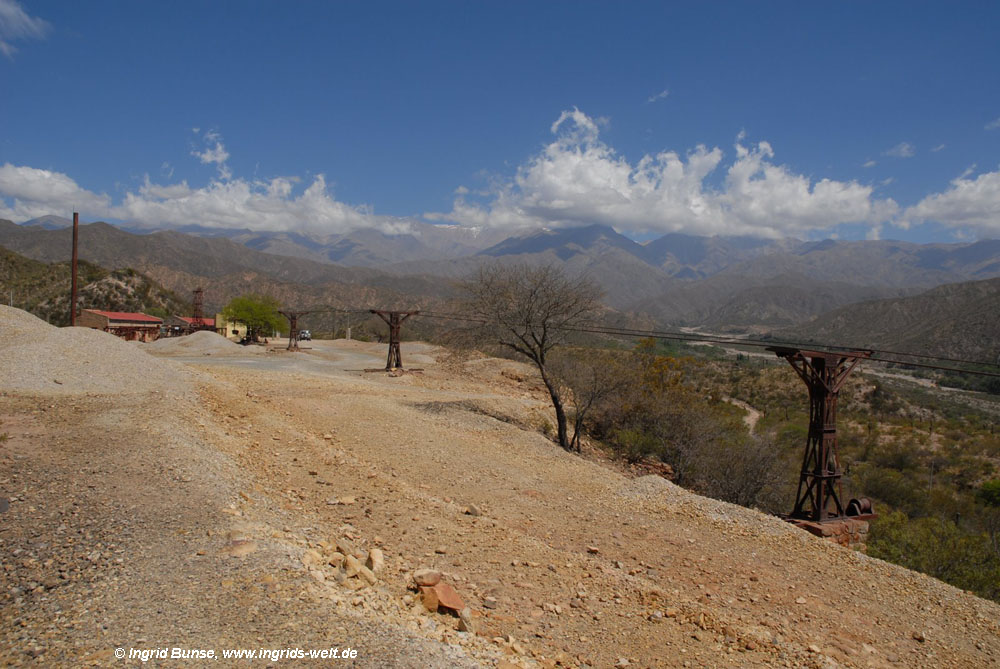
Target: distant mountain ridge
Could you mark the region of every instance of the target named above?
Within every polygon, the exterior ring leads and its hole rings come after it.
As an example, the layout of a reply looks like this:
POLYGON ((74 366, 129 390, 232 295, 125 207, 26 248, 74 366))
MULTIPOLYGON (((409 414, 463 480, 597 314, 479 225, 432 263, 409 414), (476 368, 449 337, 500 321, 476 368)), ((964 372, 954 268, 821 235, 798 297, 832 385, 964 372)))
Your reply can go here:
MULTIPOLYGON (((411 308, 438 302, 452 290, 450 284, 430 277, 401 277, 362 267, 347 267, 255 251, 229 239, 198 237, 175 231, 136 235, 101 221, 80 226, 80 258, 110 269, 133 268, 153 278, 172 290, 185 294, 197 287, 204 287, 206 307, 219 308, 234 296, 245 292, 262 292, 274 295, 292 309, 318 305, 347 306, 380 306, 386 308, 411 308)), ((34 260, 52 262, 67 260, 71 253, 71 231, 67 229, 48 230, 37 226, 21 226, 0 218, 0 245, 34 260)))
MULTIPOLYGON (((464 278, 485 264, 558 263, 572 273, 586 275, 603 287, 607 306, 648 323, 748 330, 792 327, 834 309, 865 300, 908 296, 940 285, 1000 276, 1000 240, 947 244, 917 244, 895 241, 804 241, 694 236, 672 233, 641 245, 607 226, 596 225, 533 231, 503 238, 498 231, 477 232, 455 226, 419 225, 399 236, 368 229, 325 238, 295 233, 262 233, 245 230, 213 235, 202 228, 198 236, 174 230, 137 234, 103 223, 92 223, 81 228, 81 257, 111 268, 134 267, 180 292, 205 283, 206 299, 227 300, 234 292, 265 288, 297 307, 311 304, 398 305, 405 308, 444 301, 455 295, 454 279, 464 278)), ((48 262, 64 259, 69 255, 69 230, 0 221, 0 243, 29 257, 48 262)))
MULTIPOLYGON (((407 222, 408 232, 391 234, 372 229, 360 229, 349 232, 328 235, 278 231, 255 231, 248 229, 223 230, 192 225, 174 229, 191 235, 212 238, 226 238, 258 251, 327 263, 335 263, 349 266, 376 267, 392 263, 423 260, 436 260, 470 255, 501 240, 505 235, 494 230, 477 230, 460 226, 407 222)), ((152 234, 159 231, 127 230, 137 234, 152 234)))
POLYGON ((917 295, 900 298, 861 302, 831 311, 797 327, 775 332, 776 336, 797 341, 832 342, 861 349, 877 348, 971 359, 1000 364, 1000 277, 985 280, 942 285, 917 295))

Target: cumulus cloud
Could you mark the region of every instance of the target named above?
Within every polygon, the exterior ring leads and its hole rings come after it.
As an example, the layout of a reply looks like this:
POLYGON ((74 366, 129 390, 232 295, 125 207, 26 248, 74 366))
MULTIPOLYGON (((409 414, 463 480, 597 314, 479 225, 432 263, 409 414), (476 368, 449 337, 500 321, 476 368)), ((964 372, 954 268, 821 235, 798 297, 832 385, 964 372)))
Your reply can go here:
POLYGON ((1000 118, 993 121, 986 124, 985 127, 986 130, 991 130, 1000 129, 1000 118))
POLYGON ((599 123, 577 109, 563 112, 551 128, 556 138, 520 168, 512 179, 496 185, 488 202, 473 202, 462 193, 455 201, 451 212, 426 214, 430 220, 448 220, 467 225, 517 228, 601 223, 632 233, 684 232, 703 235, 730 234, 776 237, 829 229, 841 223, 880 223, 892 217, 898 209, 892 199, 875 200, 870 186, 824 179, 815 182, 774 162, 774 151, 767 141, 745 147, 742 132, 734 148, 736 157, 726 168, 722 188, 713 188, 705 182, 723 164, 723 150, 699 145, 682 156, 673 150, 645 156, 632 164, 599 138, 599 123))
POLYGON ((946 148, 946 144, 945 143, 941 143, 931 149, 932 152, 936 153, 946 148))
POLYGON ((150 227, 166 227, 191 223, 217 228, 311 232, 319 234, 339 233, 358 228, 373 227, 389 232, 405 232, 408 228, 407 222, 387 217, 376 217, 368 208, 351 206, 336 200, 330 195, 324 175, 318 175, 301 193, 295 194, 297 178, 279 177, 267 180, 250 181, 243 179, 217 180, 202 188, 190 188, 186 182, 169 185, 154 184, 147 178, 137 192, 129 192, 114 210, 115 217, 150 227))
POLYGON ((108 216, 111 209, 111 200, 106 194, 96 194, 81 187, 66 174, 23 166, 15 166, 8 163, 0 167, 0 217, 21 221, 57 212, 85 211, 98 216, 108 216))
POLYGON ((916 153, 915 146, 908 142, 902 142, 882 153, 883 155, 892 157, 903 158, 913 157, 916 153))
POLYGON ((1000 234, 1000 170, 981 174, 973 178, 970 170, 966 170, 962 175, 952 181, 949 188, 945 192, 929 195, 903 212, 901 223, 904 227, 909 224, 930 221, 940 223, 958 230, 974 229, 993 235, 1000 234))
POLYGON ((90 217, 118 219, 140 227, 155 228, 195 224, 207 227, 269 231, 294 231, 321 234, 343 233, 358 228, 373 228, 396 234, 409 231, 411 224, 407 220, 375 215, 368 207, 355 207, 336 200, 332 195, 323 175, 317 176, 307 185, 299 190, 299 177, 279 177, 263 180, 232 179, 225 164, 228 155, 218 138, 212 137, 208 159, 198 155, 202 162, 217 165, 221 177, 202 187, 192 187, 185 180, 178 183, 154 183, 147 174, 137 189, 126 193, 117 205, 107 194, 96 194, 80 186, 70 177, 62 173, 9 164, 0 167, 0 216, 19 222, 47 214, 76 211, 90 217))
POLYGON ((878 164, 875 160, 869 159, 862 166, 865 168, 869 168, 873 167, 878 164))
POLYGON ((16 0, 0 0, 0 51, 11 60, 18 49, 11 42, 32 39, 43 39, 50 29, 50 25, 42 19, 28 15, 16 0))

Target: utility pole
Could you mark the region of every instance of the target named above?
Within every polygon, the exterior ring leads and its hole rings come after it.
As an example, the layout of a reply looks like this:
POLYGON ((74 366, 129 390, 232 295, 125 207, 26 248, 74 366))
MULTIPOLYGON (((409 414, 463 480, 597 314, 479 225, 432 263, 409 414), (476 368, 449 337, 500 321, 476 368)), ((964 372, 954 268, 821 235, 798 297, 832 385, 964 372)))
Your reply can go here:
POLYGON ((77 280, 78 254, 78 238, 79 216, 78 212, 73 212, 72 243, 71 278, 70 323, 71 327, 76 325, 77 302, 78 287, 77 280))

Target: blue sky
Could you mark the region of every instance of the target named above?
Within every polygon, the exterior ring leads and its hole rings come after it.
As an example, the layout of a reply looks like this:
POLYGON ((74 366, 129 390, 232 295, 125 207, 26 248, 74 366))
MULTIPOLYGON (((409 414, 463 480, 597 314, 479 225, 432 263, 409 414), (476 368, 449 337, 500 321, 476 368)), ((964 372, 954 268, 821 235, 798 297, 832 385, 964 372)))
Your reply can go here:
POLYGON ((642 239, 668 232, 850 238, 878 237, 930 241, 1000 237, 1000 3, 602 2, 69 2, 0 0, 0 216, 18 221, 47 213, 117 221, 150 228, 187 225, 335 233, 363 226, 402 232, 412 220, 520 230, 598 222, 642 239))

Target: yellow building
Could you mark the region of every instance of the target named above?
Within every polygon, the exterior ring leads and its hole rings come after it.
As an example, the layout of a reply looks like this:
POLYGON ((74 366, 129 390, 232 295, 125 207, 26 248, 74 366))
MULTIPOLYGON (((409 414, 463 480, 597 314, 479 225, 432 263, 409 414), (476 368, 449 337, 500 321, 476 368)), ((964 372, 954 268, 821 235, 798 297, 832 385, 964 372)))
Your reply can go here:
POLYGON ((217 313, 215 317, 215 327, 216 331, 231 340, 235 341, 239 341, 247 336, 247 328, 245 324, 226 320, 222 313, 217 313))

